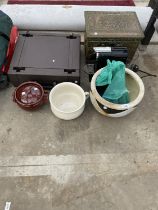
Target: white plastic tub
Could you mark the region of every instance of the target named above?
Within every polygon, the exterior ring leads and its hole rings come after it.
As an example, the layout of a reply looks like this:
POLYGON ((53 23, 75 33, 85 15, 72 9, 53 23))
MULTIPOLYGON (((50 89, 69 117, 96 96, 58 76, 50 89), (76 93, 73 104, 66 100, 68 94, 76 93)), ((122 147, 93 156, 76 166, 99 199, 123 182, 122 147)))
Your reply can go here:
POLYGON ((49 98, 51 109, 55 116, 61 119, 66 120, 70 120, 74 119, 78 117, 83 113, 85 106, 86 98, 88 97, 89 93, 83 91, 83 89, 79 86, 73 83, 69 82, 64 82, 55 86, 51 91, 49 95, 49 98))

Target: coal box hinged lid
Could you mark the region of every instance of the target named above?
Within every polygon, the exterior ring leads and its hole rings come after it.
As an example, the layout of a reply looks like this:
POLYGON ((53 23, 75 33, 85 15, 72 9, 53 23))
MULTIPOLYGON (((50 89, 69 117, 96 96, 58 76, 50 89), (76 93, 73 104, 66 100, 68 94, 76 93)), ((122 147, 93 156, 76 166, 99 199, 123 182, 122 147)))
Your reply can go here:
POLYGON ((92 39, 105 38, 128 38, 126 39, 133 38, 142 39, 144 36, 143 32, 140 25, 139 21, 135 12, 114 12, 90 11, 86 11, 85 14, 86 34, 86 38, 92 39))

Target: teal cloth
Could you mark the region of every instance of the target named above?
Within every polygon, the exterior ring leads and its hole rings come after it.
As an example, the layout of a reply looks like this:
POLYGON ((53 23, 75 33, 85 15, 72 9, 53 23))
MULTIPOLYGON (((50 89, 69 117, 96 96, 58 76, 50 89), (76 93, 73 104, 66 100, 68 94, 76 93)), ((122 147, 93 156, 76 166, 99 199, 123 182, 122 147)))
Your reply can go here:
POLYGON ((107 60, 107 66, 103 68, 102 69, 101 73, 98 76, 96 80, 96 86, 103 86, 108 85, 108 86, 102 96, 105 99, 113 103, 118 104, 124 104, 129 103, 129 93, 126 87, 125 72, 125 65, 123 62, 119 61, 113 61, 107 60))

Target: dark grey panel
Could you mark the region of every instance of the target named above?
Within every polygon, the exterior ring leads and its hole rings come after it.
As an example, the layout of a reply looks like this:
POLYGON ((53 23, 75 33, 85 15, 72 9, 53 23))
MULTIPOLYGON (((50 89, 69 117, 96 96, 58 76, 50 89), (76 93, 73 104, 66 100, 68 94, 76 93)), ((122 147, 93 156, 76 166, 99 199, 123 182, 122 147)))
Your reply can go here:
POLYGON ((19 62, 20 62, 21 55, 24 45, 25 41, 25 37, 21 36, 20 36, 18 40, 17 41, 17 42, 14 53, 10 66, 10 70, 11 69, 15 66, 19 66, 19 62))
POLYGON ((66 37, 46 36, 34 36, 32 37, 27 37, 25 43, 25 45, 22 52, 21 59, 19 65, 21 66, 37 68, 68 68, 69 47, 69 41, 67 41, 66 37))
POLYGON ((70 39, 70 43, 69 54, 69 68, 72 69, 80 69, 80 50, 77 49, 80 49, 80 37, 76 37, 76 39, 70 39))

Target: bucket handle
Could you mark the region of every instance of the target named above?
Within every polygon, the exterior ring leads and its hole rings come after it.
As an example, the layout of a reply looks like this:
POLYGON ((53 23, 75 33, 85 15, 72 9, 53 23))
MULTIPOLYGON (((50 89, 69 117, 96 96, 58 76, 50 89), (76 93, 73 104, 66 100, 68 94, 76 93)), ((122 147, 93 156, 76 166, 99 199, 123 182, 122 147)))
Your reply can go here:
POLYGON ((89 92, 85 92, 86 101, 88 99, 90 95, 89 92))

